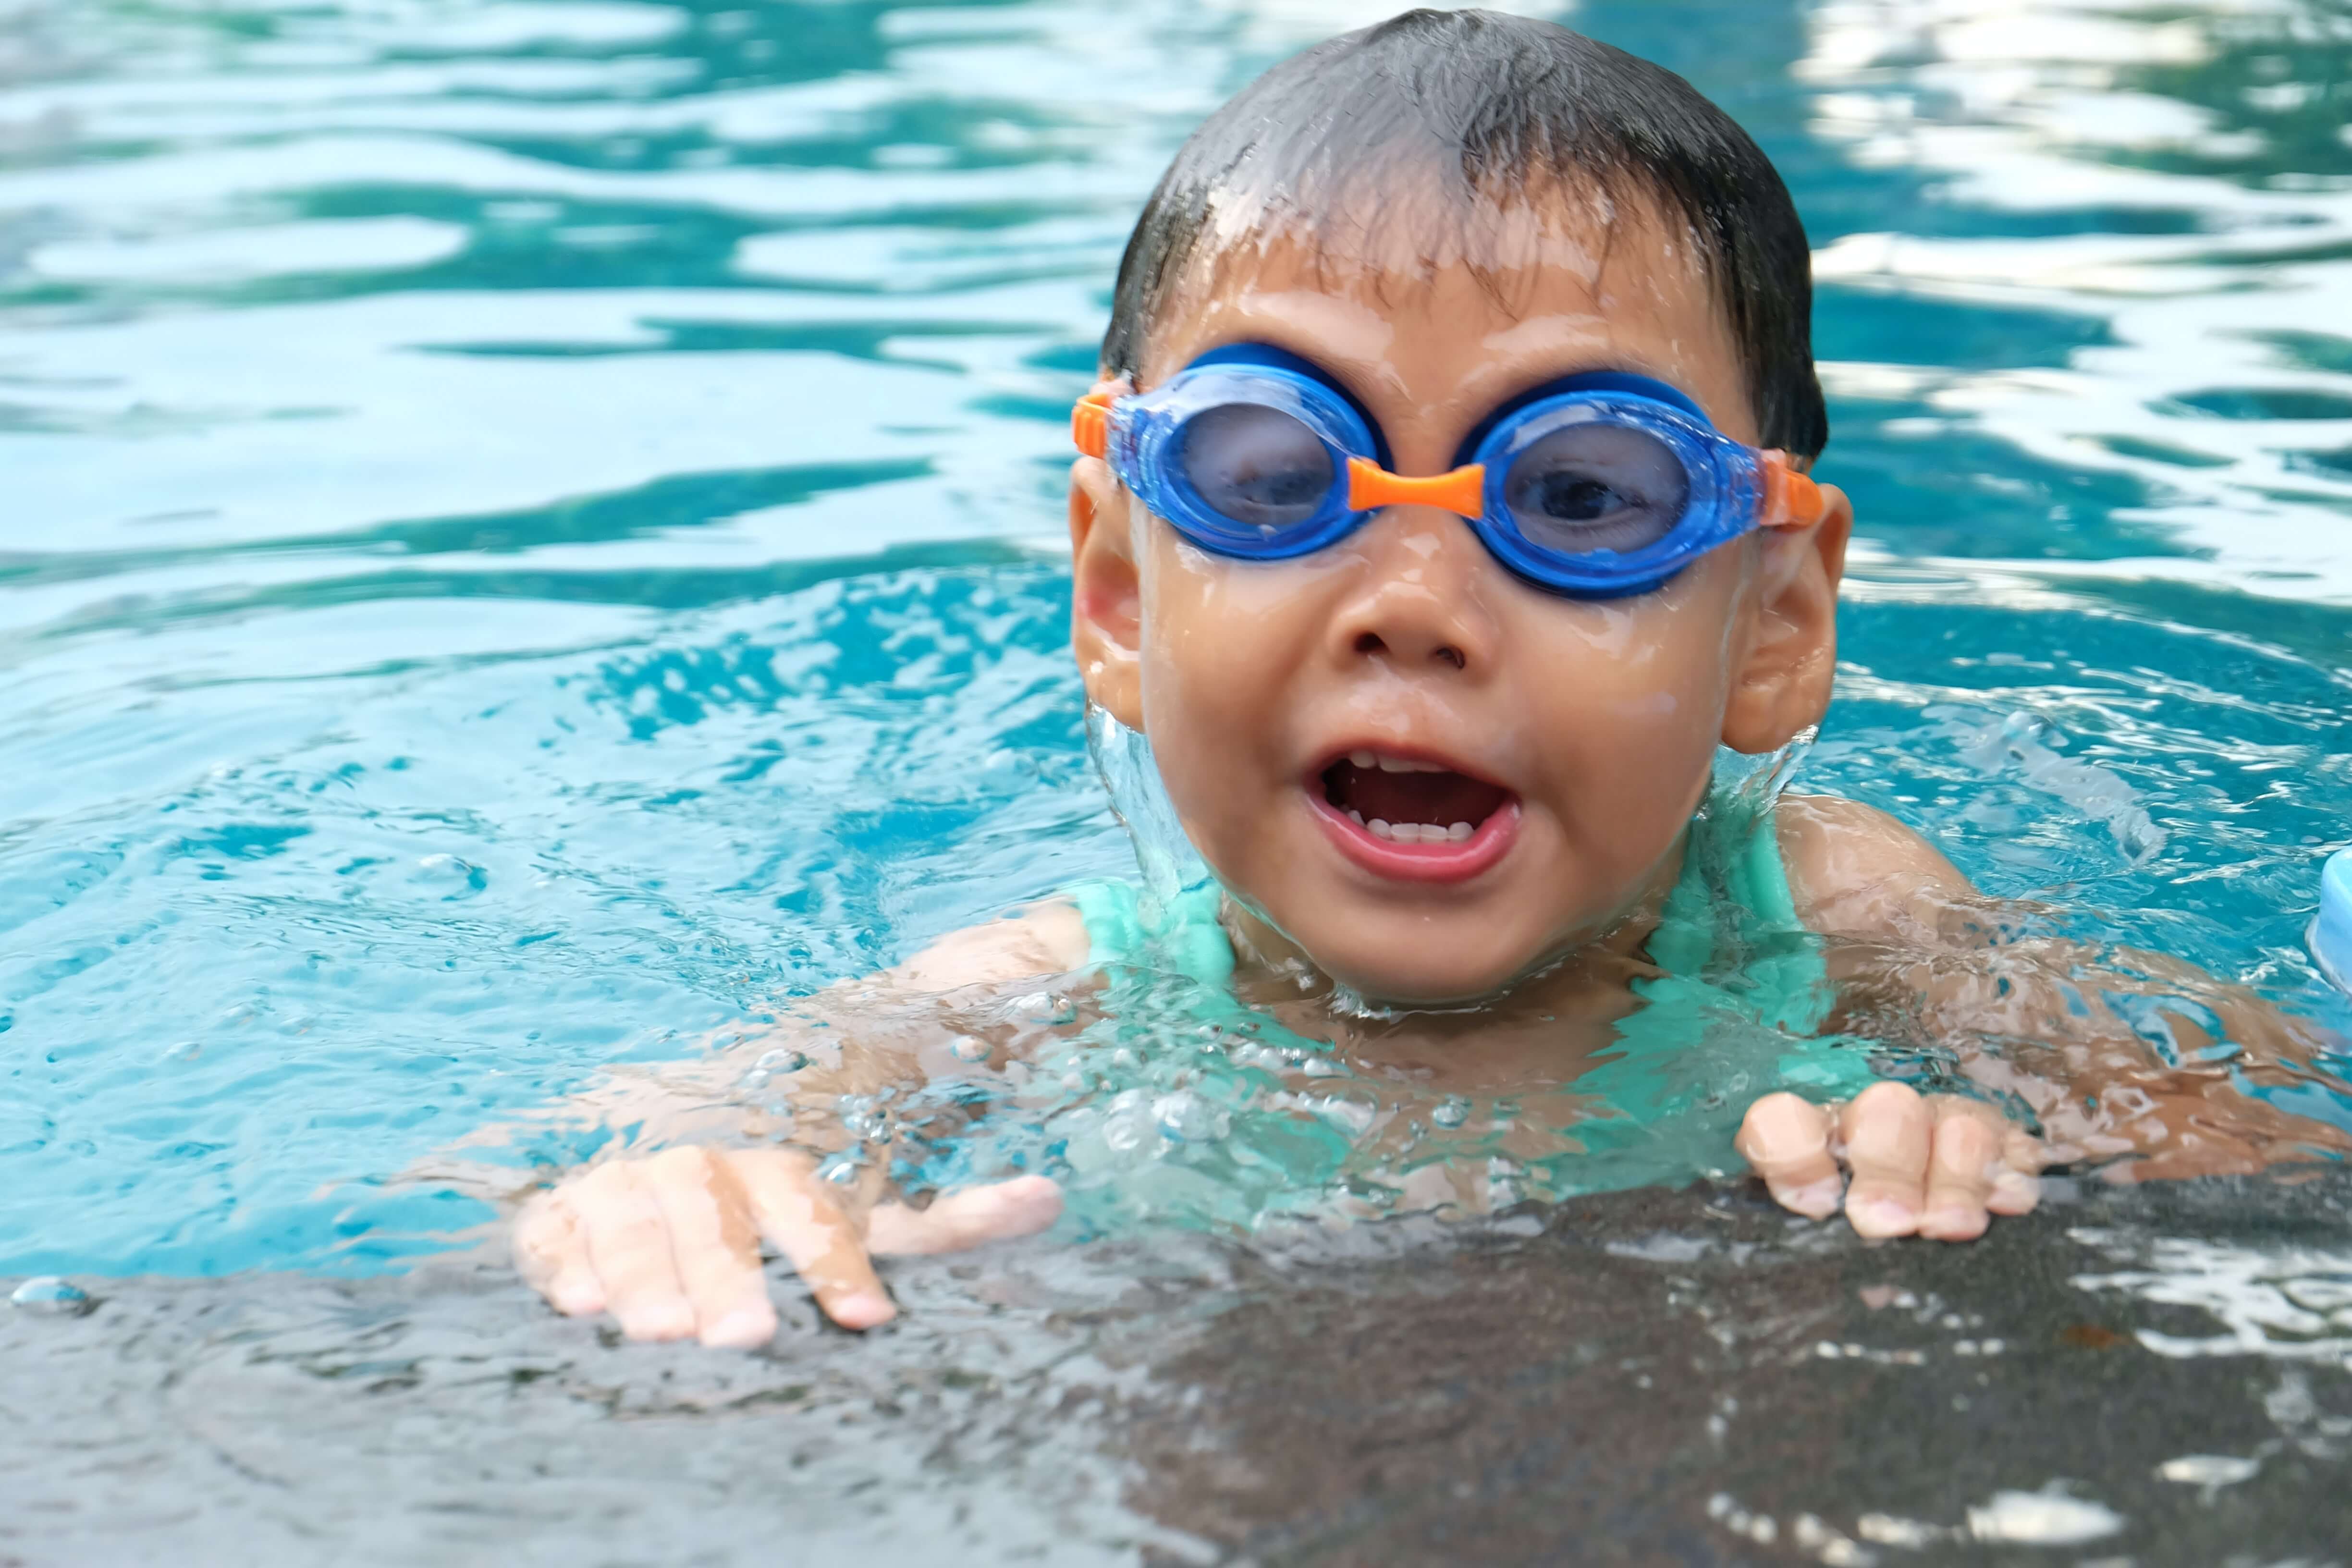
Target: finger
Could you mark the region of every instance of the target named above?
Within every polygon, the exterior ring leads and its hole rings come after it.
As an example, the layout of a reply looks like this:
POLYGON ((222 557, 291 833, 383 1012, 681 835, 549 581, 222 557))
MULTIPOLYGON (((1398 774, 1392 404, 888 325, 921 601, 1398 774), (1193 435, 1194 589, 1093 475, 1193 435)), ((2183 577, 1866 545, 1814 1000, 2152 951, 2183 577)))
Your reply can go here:
POLYGON ((753 1217, 762 1234, 791 1262, 829 1319, 846 1329, 867 1329, 889 1321, 898 1311, 871 1267, 861 1234, 831 1198, 807 1155, 782 1149, 734 1151, 728 1157, 749 1198, 753 1217))
POLYGON ((1748 1110, 1736 1142, 1737 1148, 1765 1182, 1774 1199, 1785 1207, 1819 1220, 1835 1214, 1843 1195, 1844 1183, 1831 1145, 1836 1121, 1836 1108, 1817 1106, 1786 1091, 1765 1096, 1748 1110))
POLYGON ((608 1307, 627 1336, 637 1340, 670 1340, 689 1337, 695 1330, 694 1311, 681 1287, 673 1256, 667 1220, 633 1162, 617 1162, 593 1169, 573 1190, 572 1201, 608 1307))
POLYGON ((659 1154, 646 1163, 642 1179, 653 1194, 667 1226, 673 1259, 682 1289, 694 1312, 698 1339, 706 1345, 749 1349, 767 1342, 775 1333, 777 1321, 761 1268, 758 1234, 747 1199, 730 1168, 706 1150, 680 1147, 659 1154))
POLYGON ((2006 1127, 1998 1112, 1980 1103, 1960 1099, 1939 1099, 1929 1102, 1935 1118, 1924 1207, 1918 1227, 1920 1235, 1941 1240, 1969 1240, 1982 1234, 1990 1221, 1988 1205, 2000 1170, 2006 1127))
POLYGON ((881 1205, 869 1217, 866 1242, 873 1256, 932 1254, 962 1250, 994 1241, 1031 1235, 1052 1225, 1061 1213, 1064 1199, 1058 1184, 1043 1176, 1029 1176, 942 1196, 919 1212, 898 1203, 881 1205))
POLYGON ((2019 1215, 2029 1212, 2037 1205, 2042 1188, 2038 1173, 2051 1159, 2050 1149, 2023 1129, 2011 1125, 2005 1131, 2000 1168, 1997 1171, 1987 1206, 1994 1213, 2005 1215, 2019 1215))
POLYGON ((513 1243, 519 1271, 558 1311, 572 1316, 592 1315, 604 1310, 604 1294, 588 1258, 585 1242, 565 1194, 561 1189, 540 1193, 524 1206, 515 1224, 513 1243))
POLYGON ((1865 1237, 1879 1238, 1914 1234, 1924 1201, 1934 1121, 1928 1106, 1916 1091, 1900 1082, 1880 1082, 1867 1089, 1845 1108, 1843 1129, 1852 1178, 1844 1208, 1853 1229, 1865 1237))

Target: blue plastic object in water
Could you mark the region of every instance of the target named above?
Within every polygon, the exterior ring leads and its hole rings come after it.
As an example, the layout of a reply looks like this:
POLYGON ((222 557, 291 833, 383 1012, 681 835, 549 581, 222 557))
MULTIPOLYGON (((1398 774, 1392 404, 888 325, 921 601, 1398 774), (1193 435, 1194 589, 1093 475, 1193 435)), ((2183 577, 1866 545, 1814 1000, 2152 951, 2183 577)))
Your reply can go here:
POLYGON ((2309 934, 2309 945, 2323 973, 2340 988, 2352 993, 2352 847, 2336 852, 2325 865, 2322 875, 2321 906, 2309 934))

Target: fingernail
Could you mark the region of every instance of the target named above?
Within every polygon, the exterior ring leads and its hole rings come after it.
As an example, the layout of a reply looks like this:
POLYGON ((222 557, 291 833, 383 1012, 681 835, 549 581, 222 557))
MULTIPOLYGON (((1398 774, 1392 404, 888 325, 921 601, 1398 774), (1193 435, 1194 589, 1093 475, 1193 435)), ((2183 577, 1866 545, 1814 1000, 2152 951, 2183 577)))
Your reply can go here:
POLYGON ((896 1316, 898 1308, 887 1296, 874 1292, 859 1292, 840 1299, 835 1302, 830 1314, 837 1324, 845 1328, 861 1330, 877 1326, 896 1316))
POLYGON ((1853 1229, 1867 1237, 1890 1237, 1911 1234, 1917 1226, 1917 1214, 1908 1205, 1894 1199, 1877 1198, 1859 1204, 1848 1203, 1846 1212, 1853 1229))
POLYGON ((604 1310, 605 1302, 602 1292, 591 1285, 559 1287, 552 1298, 556 1309, 564 1315, 577 1317, 600 1313, 604 1310))
POLYGON ((1841 1178, 1832 1177, 1787 1191, 1780 1196, 1783 1206, 1814 1219, 1825 1219, 1836 1213, 1844 1197, 1844 1185, 1841 1178))
POLYGON ((2018 1172, 2005 1172, 1995 1178, 1993 1185, 1993 1201, 2009 1212, 2023 1213, 2036 1205, 2042 1192, 2042 1184, 2038 1177, 2018 1172))
POLYGON ((692 1309, 682 1299, 673 1302, 639 1305, 626 1313, 619 1314, 624 1332, 630 1338, 642 1341, 668 1341, 692 1337, 696 1331, 692 1309))
POLYGON ((764 1307, 744 1307, 729 1312, 702 1330, 701 1343, 713 1348, 751 1349, 765 1343, 772 1338, 777 1325, 772 1310, 764 1307))

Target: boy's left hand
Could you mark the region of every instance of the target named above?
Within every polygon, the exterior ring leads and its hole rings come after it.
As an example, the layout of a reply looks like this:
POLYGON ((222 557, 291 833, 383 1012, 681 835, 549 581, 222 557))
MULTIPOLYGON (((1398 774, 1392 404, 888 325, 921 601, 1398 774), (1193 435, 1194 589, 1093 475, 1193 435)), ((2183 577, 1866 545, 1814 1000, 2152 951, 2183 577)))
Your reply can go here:
POLYGON ((1769 1095, 1749 1107, 1736 1143, 1781 1205, 1819 1220, 1843 1208, 1855 1232, 1870 1239, 1918 1235, 1948 1241, 1974 1239, 1985 1231, 1991 1215, 2022 1215, 2035 1206, 2040 1195, 2039 1171, 2046 1162, 2040 1143, 1989 1104, 1958 1096, 1923 1097, 1906 1084, 1879 1082, 1843 1104, 1817 1105, 1785 1091, 1769 1095))

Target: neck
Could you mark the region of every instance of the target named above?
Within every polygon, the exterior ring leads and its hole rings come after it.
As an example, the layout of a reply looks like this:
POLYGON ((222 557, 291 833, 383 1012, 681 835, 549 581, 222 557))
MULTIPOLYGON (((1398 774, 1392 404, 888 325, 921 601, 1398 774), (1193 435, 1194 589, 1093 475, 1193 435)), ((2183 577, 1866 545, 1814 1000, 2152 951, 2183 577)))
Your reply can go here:
POLYGON ((1628 984, 1654 972, 1643 952, 1683 868, 1686 834, 1678 838, 1610 918, 1561 937, 1500 988, 1486 994, 1450 1000, 1395 999, 1357 991, 1325 973, 1307 952, 1273 925, 1228 898, 1222 917, 1236 953, 1235 990, 1245 999, 1290 1013, 1303 1005, 1330 1026, 1302 1031, 1361 1038, 1404 1025, 1414 1034, 1491 1029, 1520 1023, 1614 1022, 1635 1005, 1628 984))

